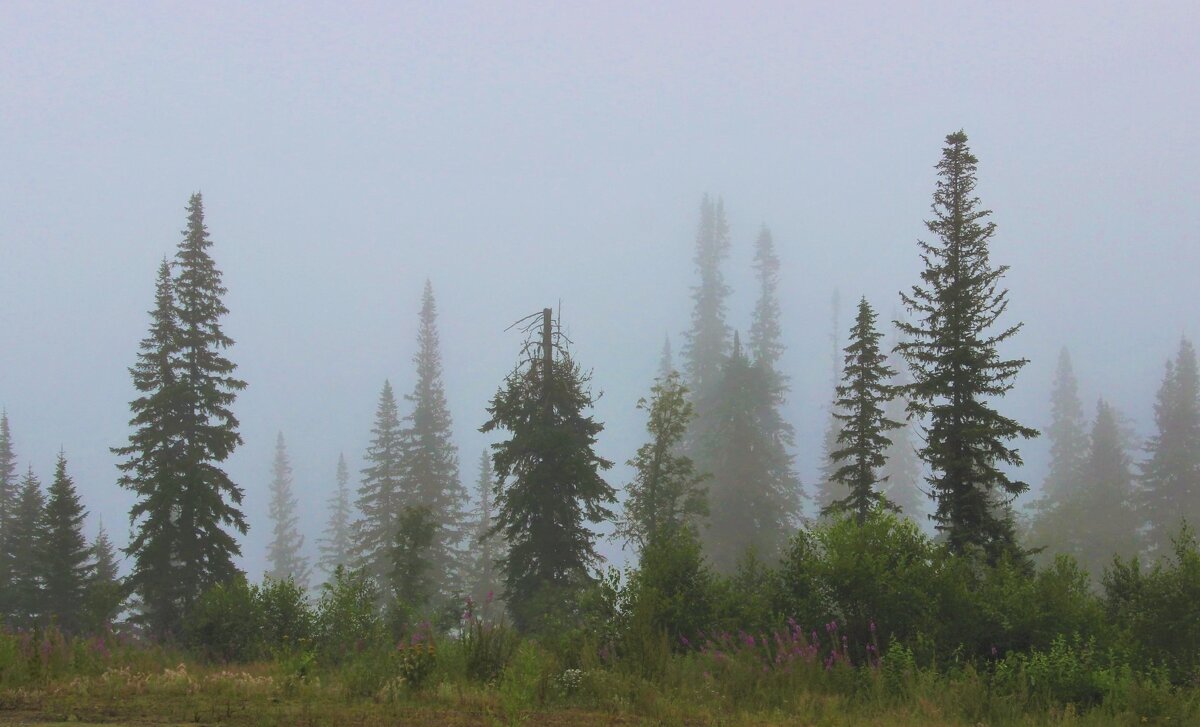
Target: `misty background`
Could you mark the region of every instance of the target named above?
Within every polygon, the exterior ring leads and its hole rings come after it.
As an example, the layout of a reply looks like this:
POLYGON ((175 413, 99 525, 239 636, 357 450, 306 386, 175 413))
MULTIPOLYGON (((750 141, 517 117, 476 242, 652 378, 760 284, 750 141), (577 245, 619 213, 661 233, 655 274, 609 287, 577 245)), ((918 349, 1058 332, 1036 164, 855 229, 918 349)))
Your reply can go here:
MULTIPOLYGON (((606 477, 616 487, 630 478, 624 463, 647 436, 635 403, 651 386, 665 334, 679 348, 688 325, 698 209, 704 192, 723 197, 732 232, 730 324, 746 332, 756 291, 751 276, 752 243, 763 223, 771 228, 781 261, 785 372, 792 380, 785 415, 796 428, 796 469, 808 490, 816 479, 830 388, 830 298, 841 291, 843 340, 860 294, 888 320, 922 269, 918 255, 943 137, 962 127, 979 159, 979 195, 998 226, 991 258, 1011 267, 1009 321, 1026 327, 1003 351, 1030 359, 1000 410, 1033 427, 1049 423, 1049 388, 1060 347, 1070 348, 1089 419, 1099 395, 1130 417, 1141 439, 1150 432, 1154 394, 1181 335, 1198 339, 1200 244, 1197 43, 1200 7, 1190 3, 917 4, 887 8, 848 3, 825 9, 772 4, 741 8, 696 3, 564 5, 362 4, 340 11, 314 4, 119 5, 5 2, 0 13, 0 403, 9 415, 18 459, 46 480, 62 447, 94 528, 101 517, 118 547, 126 543, 132 494, 118 487, 113 447, 127 441, 132 363, 149 321, 156 267, 177 246, 190 193, 203 191, 213 256, 227 286, 229 356, 248 385, 234 407, 245 443, 225 464, 246 493, 242 566, 256 577, 266 563, 268 486, 276 432, 288 439, 307 555, 313 556, 342 451, 356 480, 383 380, 410 392, 421 286, 430 278, 437 298, 445 381, 465 485, 474 485, 486 404, 516 360, 521 337, 509 323, 559 301, 575 355, 604 395, 593 413, 606 425, 597 452, 619 464, 606 477)), ((1044 478, 1047 442, 1025 442, 1022 477, 1036 486, 1044 478)), ((620 546, 606 541, 600 550, 622 563, 620 546)))

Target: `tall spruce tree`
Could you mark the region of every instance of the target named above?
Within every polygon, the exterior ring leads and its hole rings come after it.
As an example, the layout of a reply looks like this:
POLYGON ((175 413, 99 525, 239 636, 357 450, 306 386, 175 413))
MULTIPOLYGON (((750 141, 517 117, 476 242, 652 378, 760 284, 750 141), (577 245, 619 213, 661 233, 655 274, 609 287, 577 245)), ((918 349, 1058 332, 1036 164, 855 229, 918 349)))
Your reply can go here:
POLYGON ((304 538, 298 530, 297 501, 293 493, 293 471, 283 433, 278 432, 272 468, 272 477, 270 488, 269 514, 273 524, 273 536, 268 548, 268 564, 267 577, 279 581, 291 579, 302 590, 308 590, 310 571, 307 560, 302 553, 304 538))
POLYGON ((993 562, 1004 553, 1018 553, 1009 503, 1029 485, 1011 479, 1002 467, 1023 464, 1018 449, 1007 444, 1013 439, 1035 437, 1038 432, 998 413, 991 402, 1009 391, 1026 359, 1001 359, 997 347, 1020 331, 1021 323, 994 330, 1007 307, 1007 291, 998 287, 1008 267, 991 265, 988 244, 997 229, 975 195, 977 159, 967 146, 967 136, 961 131, 948 135, 938 169, 939 178, 932 202, 933 218, 925 223, 937 242, 919 242, 924 266, 921 283, 900 297, 916 322, 896 321, 905 337, 896 347, 909 363, 915 381, 909 390, 911 410, 929 416, 925 446, 919 451, 933 472, 927 479, 938 505, 933 520, 953 551, 980 553, 993 562))
POLYGON ((67 459, 60 450, 44 513, 44 537, 41 556, 43 613, 53 614, 62 630, 76 634, 87 626, 87 592, 91 574, 90 550, 82 531, 86 512, 80 501, 73 481, 67 472, 67 459))
POLYGON ((834 414, 842 424, 838 439, 839 448, 832 453, 832 460, 839 465, 831 478, 849 491, 846 496, 831 503, 822 514, 837 513, 851 513, 861 525, 873 509, 880 506, 897 512, 900 508, 883 494, 879 472, 886 462, 885 451, 892 444, 887 432, 902 427, 900 423, 885 417, 885 407, 897 394, 890 382, 897 372, 887 365, 887 356, 880 349, 880 334, 876 328, 876 315, 864 296, 860 301, 856 318, 845 353, 842 384, 838 388, 834 414))
POLYGON ((825 429, 823 430, 821 450, 821 463, 815 496, 818 513, 824 512, 840 497, 844 488, 833 478, 838 466, 832 455, 839 449, 838 440, 842 423, 836 415, 837 388, 841 379, 842 363, 841 329, 840 324, 841 313, 840 292, 835 289, 831 297, 830 360, 830 382, 828 386, 830 397, 827 404, 825 429))
POLYGON ((40 481, 30 467, 20 482, 15 512, 15 520, 10 542, 10 550, 12 558, 8 619, 10 624, 19 627, 31 627, 42 616, 45 563, 44 559, 46 535, 45 518, 45 500, 40 481))
POLYGON ((349 472, 343 455, 339 454, 336 470, 336 488, 328 503, 329 514, 328 521, 323 536, 319 541, 320 557, 318 565, 328 576, 332 576, 339 566, 349 567, 352 563, 353 549, 352 517, 349 486, 349 472))
POLYGON ((429 558, 430 596, 446 600, 456 591, 461 573, 459 545, 465 535, 464 508, 467 496, 459 478, 458 452, 453 440, 452 425, 442 378, 442 365, 436 319, 437 311, 431 283, 427 280, 423 291, 417 340, 418 348, 413 360, 417 375, 413 393, 405 397, 413 408, 405 420, 403 459, 403 483, 401 498, 402 506, 427 508, 434 536, 425 553, 429 558))
POLYGON ((0 619, 10 611, 12 552, 11 534, 15 527, 18 496, 18 480, 16 472, 16 459, 7 411, 0 411, 0 619))
POLYGON ((1060 352, 1051 397, 1051 422, 1045 433, 1051 444, 1051 460, 1049 473, 1043 487, 1043 500, 1053 502, 1069 495, 1072 489, 1084 484, 1081 475, 1089 455, 1088 437, 1084 413, 1078 390, 1077 382, 1068 350, 1064 347, 1060 352))
POLYGON ((706 493, 701 484, 705 478, 697 472, 691 459, 678 451, 693 414, 693 407, 686 397, 687 392, 677 372, 671 372, 652 387, 650 400, 640 399, 636 407, 648 414, 647 430, 651 437, 627 463, 636 470, 633 481, 627 485, 623 516, 618 523, 617 535, 634 544, 641 550, 665 536, 669 537, 685 528, 694 530, 698 519, 708 515, 706 493))
POLYGON ((397 520, 397 536, 391 550, 392 570, 389 581, 402 624, 407 626, 413 617, 428 606, 434 594, 433 560, 430 553, 437 535, 438 526, 429 507, 420 504, 403 506, 397 520))
POLYGON ((160 636, 177 634, 183 616, 185 582, 174 573, 180 566, 179 524, 183 486, 184 449, 181 428, 181 387, 178 347, 179 338, 178 321, 169 262, 164 258, 159 268, 149 333, 141 342, 136 364, 130 369, 135 389, 141 394, 129 404, 133 415, 129 425, 135 429, 125 447, 112 448, 114 453, 127 458, 117 466, 123 473, 119 484, 133 491, 137 499, 130 511, 130 523, 137 526, 125 553, 133 557, 133 567, 126 584, 138 597, 140 613, 137 620, 144 622, 153 633, 160 636))
POLYGON ((477 484, 478 503, 474 519, 474 528, 471 540, 473 559, 468 585, 468 590, 475 604, 485 612, 492 609, 503 589, 497 564, 503 559, 505 551, 503 539, 492 531, 494 523, 493 491, 494 479, 489 453, 485 449, 480 456, 477 484))
MULTIPOLYGON (((916 430, 917 421, 907 417, 908 403, 904 393, 912 383, 906 364, 901 356, 894 351, 895 337, 886 347, 888 359, 888 365, 897 372, 891 381, 896 394, 885 406, 885 417, 903 425, 890 434, 891 443, 884 452, 886 462, 882 470, 884 477, 882 488, 884 495, 899 507, 904 515, 920 525, 928 522, 928 506, 929 498, 921 488, 921 476, 922 464, 917 452, 918 434, 916 430)), ((900 314, 896 311, 892 319, 898 319, 900 314)))
POLYGON ((1200 382, 1195 351, 1188 339, 1182 339, 1174 360, 1168 362, 1155 407, 1156 432, 1147 443, 1148 458, 1142 463, 1138 499, 1139 511, 1147 527, 1145 533, 1145 551, 1153 557, 1171 553, 1171 536, 1177 533, 1184 518, 1192 525, 1200 521, 1200 382))
POLYGON ((364 568, 381 592, 388 592, 392 572, 391 551, 397 537, 403 482, 403 460, 404 438, 396 401, 390 382, 385 381, 377 407, 371 443, 367 449, 357 501, 360 517, 354 524, 354 544, 356 567, 364 568))
POLYGON ((491 400, 482 432, 505 430, 509 439, 493 445, 496 515, 493 532, 502 533, 509 550, 501 562, 505 580, 505 597, 516 626, 527 631, 543 621, 548 610, 568 605, 579 588, 592 581, 588 569, 601 560, 594 547, 596 533, 588 526, 612 519, 609 507, 615 500, 615 492, 599 474, 613 464, 595 453, 595 441, 604 426, 585 413, 596 400, 588 386, 590 378, 554 335, 549 308, 543 312, 543 336, 540 344, 529 341, 524 349, 537 354, 517 365, 491 400))
POLYGON ((115 550, 102 523, 89 548, 91 563, 90 575, 87 587, 87 627, 94 632, 110 627, 116 620, 124 607, 123 587, 119 573, 115 550))
POLYGON ((770 381, 765 371, 747 358, 735 333, 732 353, 726 361, 719 386, 712 392, 706 404, 712 415, 709 424, 699 431, 700 445, 711 463, 708 499, 713 518, 701 532, 701 541, 715 568, 722 573, 731 573, 749 551, 762 560, 772 560, 790 535, 794 518, 798 512, 797 490, 790 478, 789 461, 777 459, 778 450, 774 445, 771 430, 773 423, 762 415, 773 398, 770 381))
POLYGON ((722 200, 713 201, 706 193, 702 200, 694 261, 700 281, 692 290, 693 308, 691 318, 691 330, 687 333, 683 351, 686 380, 695 402, 704 402, 719 380, 723 363, 729 349, 729 328, 726 323, 726 303, 730 290, 725 283, 721 267, 729 252, 730 244, 729 229, 722 200))
POLYGON ((660 356, 658 371, 658 378, 664 379, 673 372, 676 372, 671 343, 669 335, 664 336, 664 344, 660 356))

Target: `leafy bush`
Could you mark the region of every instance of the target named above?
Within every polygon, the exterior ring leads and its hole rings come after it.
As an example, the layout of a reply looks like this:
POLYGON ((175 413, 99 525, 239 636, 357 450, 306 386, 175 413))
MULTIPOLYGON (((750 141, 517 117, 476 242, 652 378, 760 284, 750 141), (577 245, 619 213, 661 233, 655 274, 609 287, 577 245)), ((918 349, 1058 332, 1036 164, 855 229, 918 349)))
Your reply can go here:
POLYGON ((324 585, 318 604, 315 622, 318 647, 322 654, 336 662, 350 654, 362 651, 367 645, 384 641, 384 626, 377 606, 379 599, 378 591, 371 579, 360 570, 351 571, 339 566, 331 580, 324 585))
POLYGON ((256 591, 263 620, 263 642, 268 649, 288 651, 301 648, 312 640, 315 628, 315 614, 306 594, 291 578, 284 580, 273 580, 268 577, 256 591))
POLYGON ((642 553, 639 569, 631 573, 623 597, 625 610, 640 630, 651 630, 656 640, 659 632, 665 632, 670 642, 677 650, 713 626, 716 595, 714 577, 704 561, 699 542, 689 529, 680 529, 671 536, 664 536, 646 546, 642 553))
POLYGON ((464 661, 464 671, 468 679, 487 684, 494 683, 512 659, 520 643, 520 639, 514 631, 503 623, 490 623, 470 613, 463 626, 459 642, 464 661))
POLYGON ((204 593, 186 617, 184 625, 184 639, 189 649, 205 658, 228 662, 252 660, 259 657, 263 650, 263 632, 264 616, 257 588, 248 583, 244 577, 240 576, 214 586, 204 593))

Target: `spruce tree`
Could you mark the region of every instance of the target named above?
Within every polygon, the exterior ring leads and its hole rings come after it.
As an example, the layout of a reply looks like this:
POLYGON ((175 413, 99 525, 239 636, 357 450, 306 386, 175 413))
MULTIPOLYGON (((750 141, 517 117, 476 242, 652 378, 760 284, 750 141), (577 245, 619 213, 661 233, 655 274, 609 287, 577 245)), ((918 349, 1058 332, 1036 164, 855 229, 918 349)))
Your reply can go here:
POLYGON ((467 496, 459 478, 458 451, 453 441, 452 424, 442 380, 442 365, 436 319, 436 305, 431 284, 427 279, 423 292, 417 340, 418 348, 413 360, 417 375, 413 393, 405 397, 413 408, 405 420, 403 457, 403 482, 400 500, 403 506, 425 507, 434 529, 433 539, 426 552, 430 560, 431 597, 449 598, 457 588, 461 557, 458 547, 464 535, 464 506, 467 496))
POLYGON ((298 531, 297 502, 293 492, 293 472, 284 437, 281 431, 277 436, 270 488, 269 514, 273 524, 273 537, 268 549, 268 569, 265 576, 277 581, 291 580, 303 591, 307 590, 310 572, 307 560, 302 553, 304 538, 298 531))
POLYGON ((378 403, 371 443, 367 450, 357 501, 360 518, 354 525, 354 548, 356 567, 364 568, 381 592, 387 592, 392 571, 391 552, 397 535, 403 482, 403 458, 404 439, 396 401, 390 382, 385 381, 378 403))
MULTIPOLYGON (((592 581, 588 569, 601 560, 594 547, 596 533, 587 526, 609 520, 613 516, 608 506, 615 501, 615 493, 599 474, 613 464, 594 452, 596 437, 604 426, 584 413, 596 400, 588 386, 590 377, 552 335, 545 336, 540 345, 528 342, 525 348, 538 354, 517 366, 491 400, 482 432, 506 430, 509 439, 493 445, 496 515, 493 532, 502 534, 509 550, 501 561, 505 582, 505 598, 517 626, 525 631, 544 621, 547 610, 568 605, 579 588, 592 581)), ((551 328, 549 308, 543 312, 545 329, 551 328)))
POLYGON ((323 539, 319 540, 320 555, 319 566, 328 576, 332 576, 340 565, 348 567, 352 564, 353 546, 352 519, 349 486, 349 472, 343 455, 339 454, 336 472, 336 489, 329 501, 329 516, 323 539))
POLYGON ((87 587, 87 625, 90 630, 96 631, 110 627, 124 608, 123 586, 119 575, 115 550, 102 523, 89 549, 91 560, 90 576, 87 587))
POLYGON ((885 462, 882 472, 882 492, 907 517, 920 524, 928 520, 928 497, 921 489, 921 461, 917 453, 918 434, 913 420, 907 418, 907 399, 902 395, 912 383, 905 362, 888 346, 888 365, 897 372, 891 381, 897 395, 887 402, 883 413, 886 418, 900 423, 901 427, 893 431, 890 436, 891 442, 884 452, 885 462))
POLYGON ((831 297, 830 360, 830 378, 828 388, 830 395, 827 406, 825 427, 823 431, 821 447, 821 463, 815 496, 818 513, 825 512, 842 493, 843 487, 833 478, 838 466, 832 455, 839 449, 838 440, 842 423, 835 414, 838 384, 841 378, 843 353, 841 343, 840 316, 841 308, 839 291, 835 289, 831 297))
POLYGON ((687 391, 676 372, 672 372, 652 386, 650 402, 641 398, 636 406, 648 414, 647 430, 651 437, 626 464, 635 469, 634 480, 627 485, 624 513, 618 524, 617 534, 641 550, 665 536, 669 537, 685 528, 694 531, 697 519, 708 515, 706 495, 701 483, 705 478, 697 472, 690 458, 678 451, 693 414, 693 407, 686 397, 687 391))
POLYGON ((664 337, 664 344, 660 356, 658 371, 658 378, 664 379, 673 372, 676 372, 671 343, 669 335, 664 337))
POLYGON ((772 400, 770 381, 765 371, 747 358, 735 333, 732 353, 726 362, 720 382, 706 403, 712 415, 709 425, 699 431, 699 442, 711 461, 708 501, 713 517, 701 533, 702 543, 715 568, 721 573, 732 573, 740 560, 751 550, 760 561, 774 559, 790 534, 794 517, 798 512, 797 491, 790 477, 789 461, 778 458, 778 450, 773 444, 771 430, 773 423, 762 415, 772 400))
POLYGON ((160 636, 178 635, 185 605, 185 581, 177 572, 181 562, 179 530, 184 489, 182 472, 185 466, 180 390, 183 386, 179 368, 179 329, 170 266, 165 258, 159 268, 149 333, 142 341, 135 365, 129 369, 139 397, 131 402, 133 432, 126 446, 112 449, 126 459, 118 465, 123 474, 119 484, 133 491, 137 499, 130 511, 130 523, 136 527, 124 552, 133 557, 133 567, 126 584, 138 597, 140 613, 136 619, 145 623, 153 634, 160 636))
POLYGON ((864 296, 860 301, 849 344, 845 349, 843 383, 838 387, 835 415, 842 425, 838 440, 839 448, 832 453, 832 460, 839 465, 831 478, 849 491, 846 496, 831 503, 822 513, 852 513, 860 525, 864 523, 873 508, 880 507, 898 511, 898 507, 881 492, 879 471, 885 464, 885 451, 892 444, 887 432, 902 427, 900 423, 885 417, 885 407, 897 394, 890 382, 897 372, 887 365, 887 356, 880 349, 880 334, 875 327, 876 315, 864 296))
POLYGON ((1081 475, 1088 456, 1088 438, 1085 418, 1069 353, 1065 347, 1060 352, 1051 397, 1051 422, 1045 433, 1051 444, 1051 461, 1049 473, 1043 487, 1043 500, 1053 502, 1069 495, 1072 489, 1084 484, 1081 475))
POLYGON ((1195 350, 1187 339, 1182 339, 1174 360, 1168 362, 1155 407, 1156 434, 1146 444, 1148 457, 1141 466, 1138 503, 1142 521, 1148 524, 1145 534, 1145 550, 1154 557, 1171 553, 1171 536, 1178 532, 1182 519, 1192 523, 1200 522, 1200 387, 1195 350))
POLYGON ((497 564, 503 559, 505 551, 503 539, 492 531, 494 523, 493 490, 494 478, 489 454, 485 449, 480 456, 477 484, 478 507, 475 513, 471 542, 473 554, 471 572, 468 580, 469 592, 474 602, 486 612, 494 607, 503 589, 497 564))
POLYGON ((992 563, 1004 553, 1017 553, 1009 502, 1029 487, 1027 483, 1011 480, 1003 467, 1023 464, 1018 449, 1007 444, 1011 439, 1036 437, 1037 431, 1000 414, 991 403, 1011 389, 1016 375, 1027 360, 1001 358, 997 348, 1020 330, 1021 323, 995 330, 1007 307, 1007 291, 998 286, 1008 266, 993 266, 989 259, 989 242, 997 229, 975 195, 977 158, 968 149, 966 134, 960 131, 947 136, 932 205, 934 218, 925 224, 938 241, 919 243, 925 267, 921 283, 900 296, 908 311, 918 319, 913 323, 896 321, 906 338, 896 346, 908 362, 915 381, 909 390, 911 411, 929 416, 925 446, 919 452, 932 471, 927 479, 937 503, 934 521, 954 552, 981 553, 992 563))
POLYGON ((18 627, 31 627, 42 615, 44 577, 44 559, 46 535, 45 518, 45 501, 40 482, 30 467, 20 482, 15 512, 15 520, 10 542, 12 561, 8 618, 11 625, 18 627))
POLYGON ((228 312, 221 298, 227 291, 209 251, 212 245, 205 225, 202 198, 198 192, 189 201, 187 227, 176 252, 174 292, 178 325, 178 427, 182 461, 176 526, 179 542, 174 576, 181 581, 185 610, 211 587, 240 574, 232 559, 240 554, 240 547, 230 530, 245 535, 248 526, 240 509, 244 492, 220 466, 242 442, 231 407, 246 384, 233 376, 236 366, 222 353, 235 343, 222 330, 220 321, 228 312))
POLYGON ((9 422, 6 411, 0 411, 0 618, 10 612, 12 554, 11 549, 12 545, 11 534, 16 526, 16 509, 18 498, 18 479, 16 473, 16 459, 9 422))
POLYGON ((430 551, 437 536, 438 526, 429 507, 418 504, 403 506, 398 518, 396 539, 391 550, 392 570, 389 581, 396 604, 400 610, 399 615, 405 623, 428 605, 434 594, 433 560, 430 551))
POLYGON ((726 303, 730 290, 725 283, 721 265, 728 255, 730 246, 729 228, 725 218, 723 201, 719 199, 715 202, 706 194, 702 200, 694 260, 700 281, 692 290, 693 305, 691 328, 687 335, 683 351, 687 383, 695 402, 704 402, 718 382, 723 362, 729 348, 729 328, 726 324, 726 303))
POLYGON ((54 614, 60 627, 69 633, 77 633, 87 626, 86 596, 91 574, 90 551, 82 530, 86 512, 80 501, 72 479, 67 473, 65 454, 60 451, 44 512, 44 538, 41 545, 42 607, 40 611, 54 614))

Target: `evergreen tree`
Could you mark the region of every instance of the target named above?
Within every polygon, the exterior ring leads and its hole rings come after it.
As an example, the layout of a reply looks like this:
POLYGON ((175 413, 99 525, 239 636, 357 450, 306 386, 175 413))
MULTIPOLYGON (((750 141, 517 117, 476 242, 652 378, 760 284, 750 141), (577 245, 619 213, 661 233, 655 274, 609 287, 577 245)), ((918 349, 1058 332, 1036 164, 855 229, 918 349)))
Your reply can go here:
POLYGON ((1048 551, 1071 554, 1098 582, 1105 568, 1111 565, 1114 555, 1129 558, 1137 553, 1138 516, 1132 506, 1133 478, 1128 448, 1130 436, 1121 430, 1119 414, 1101 398, 1097 405, 1097 411, 1085 457, 1075 474, 1079 477, 1078 483, 1064 492, 1043 515, 1042 540, 1033 540, 1033 546, 1049 546, 1048 551))
POLYGON ((420 504, 403 506, 398 519, 396 540, 391 551, 392 569, 389 580, 396 603, 400 608, 400 614, 406 621, 427 606, 434 594, 433 563, 430 552, 437 535, 438 526, 429 507, 420 504))
POLYGON ((136 364, 130 370, 135 388, 141 395, 130 404, 133 415, 129 425, 134 428, 127 446, 112 449, 114 453, 127 459, 118 465, 123 474, 119 483, 136 494, 137 501, 130 511, 130 522, 138 525, 124 553, 133 557, 133 566, 126 585, 139 597, 141 613, 139 617, 157 635, 178 634, 184 607, 184 581, 174 573, 180 566, 179 543, 179 521, 181 512, 183 455, 179 390, 182 386, 178 369, 178 321, 169 262, 165 258, 159 268, 149 334, 141 342, 136 364))
POLYGON ((18 498, 18 479, 16 473, 16 459, 9 422, 6 411, 0 411, 0 619, 11 610, 10 596, 11 592, 12 545, 11 534, 16 526, 16 510, 18 498))
POLYGON ((880 335, 875 326, 876 316, 865 297, 860 300, 855 324, 851 331, 851 342, 845 349, 843 383, 838 388, 835 415, 842 425, 838 440, 839 447, 832 455, 832 460, 839 465, 831 478, 850 491, 846 496, 833 502, 822 514, 841 512, 852 513, 860 524, 865 522, 871 510, 878 506, 897 511, 898 507, 881 492, 879 470, 886 463, 885 452, 892 442, 887 433, 902 426, 899 422, 886 418, 884 408, 897 392, 889 382, 897 372, 887 365, 887 357, 879 348, 880 335))
POLYGON ((90 630, 95 631, 110 627, 115 621, 124 607, 123 589, 120 577, 114 548, 102 523, 89 549, 92 562, 87 590, 87 625, 90 630))
POLYGON ((836 391, 840 381, 842 368, 841 364, 842 350, 840 340, 840 293, 835 288, 831 300, 831 320, 830 339, 831 343, 829 397, 827 408, 826 425, 822 435, 821 464, 815 496, 818 513, 825 512, 842 493, 843 487, 833 478, 838 466, 832 455, 839 449, 838 440, 841 428, 841 422, 835 414, 837 395, 836 391))
POLYGON ((636 470, 634 480, 627 486, 624 513, 618 525, 617 534, 641 550, 665 535, 669 536, 684 528, 694 529, 696 520, 708 515, 705 490, 699 485, 705 478, 697 473, 690 458, 678 452, 693 414, 693 407, 686 397, 687 391, 676 372, 672 372, 654 384, 650 401, 641 398, 636 407, 648 413, 647 429, 652 438, 626 463, 636 470))
POLYGON ((470 594, 474 602, 486 609, 492 607, 503 588, 497 565, 504 557, 504 544, 502 539, 492 531, 495 516, 492 497, 493 475, 490 457, 485 449, 481 454, 477 484, 478 506, 475 515, 475 525, 472 537, 473 554, 471 574, 468 581, 470 594))
POLYGON ((907 418, 908 401, 902 394, 912 383, 905 363, 889 347, 888 364, 897 372, 892 381, 893 387, 897 395, 887 402, 884 411, 885 417, 902 425, 890 435, 891 442, 884 452, 885 462, 882 472, 882 492, 907 517, 918 523, 924 523, 928 518, 927 504, 929 497, 920 489, 921 479, 921 461, 917 453, 917 434, 913 420, 907 418))
POLYGON ((701 534, 701 540, 715 568, 722 573, 732 573, 743 556, 750 550, 758 559, 773 559, 786 540, 798 509, 797 490, 791 478, 788 461, 778 459, 778 450, 772 441, 771 422, 762 416, 772 398, 770 381, 765 371, 748 360, 735 333, 732 353, 725 365, 720 384, 711 395, 707 405, 712 415, 711 424, 700 431, 700 442, 711 463, 708 499, 713 517, 701 534))
POLYGON ((292 580, 301 591, 308 590, 309 570, 307 559, 301 554, 304 538, 298 531, 297 502, 293 492, 293 474, 285 440, 281 431, 277 436, 270 489, 269 514, 273 524, 273 537, 268 549, 268 568, 266 576, 277 581, 292 580))
POLYGON ((673 357, 672 348, 669 335, 664 337, 664 345, 660 357, 658 373, 658 378, 664 379, 673 372, 676 371, 673 357))
POLYGON ((916 323, 896 322, 906 338, 896 346, 908 362, 915 381, 910 389, 910 409, 928 416, 927 437, 921 455, 932 471, 927 480, 938 504, 933 519, 954 552, 982 552, 990 562, 1017 550, 1009 502, 1029 487, 1023 482, 1011 480, 1001 467, 1023 464, 1017 449, 1006 444, 1013 439, 1035 437, 1038 432, 998 413, 990 403, 1011 389, 1017 372, 1028 362, 1024 359, 1001 359, 996 348, 1019 331, 1021 323, 994 332, 993 328, 1007 308, 1007 291, 997 287, 1008 266, 992 267, 987 246, 996 229, 974 194, 977 160, 968 148, 965 132, 949 134, 938 169, 939 178, 932 205, 934 219, 926 223, 939 242, 920 242, 925 267, 921 282, 901 297, 908 311, 918 316, 916 323))
POLYGON ((30 468, 20 482, 13 530, 11 534, 10 549, 12 560, 8 619, 11 624, 18 627, 30 627, 39 619, 44 602, 43 593, 44 554, 46 537, 45 516, 45 500, 39 480, 30 468))
POLYGON ((1148 523, 1145 546, 1148 553, 1155 556, 1171 552, 1171 535, 1179 530, 1181 518, 1191 523, 1200 522, 1200 380, 1194 348, 1187 339, 1182 339, 1174 361, 1168 361, 1164 378, 1155 407, 1156 434, 1147 443, 1148 458, 1141 467, 1138 503, 1143 522, 1148 523))
MULTIPOLYGON (((506 430, 510 438, 493 446, 497 516, 493 532, 502 533, 510 551, 501 560, 505 581, 505 598, 518 628, 529 629, 543 620, 548 609, 568 603, 578 588, 591 581, 588 568, 601 560, 594 547, 595 533, 587 526, 613 518, 608 506, 615 501, 615 493, 599 474, 613 464, 594 452, 595 440, 604 426, 583 413, 596 400, 588 387, 589 378, 564 348, 551 341, 548 349, 544 340, 540 346, 527 343, 527 350, 538 350, 540 355, 517 366, 491 400, 483 432, 506 430)), ((549 327, 549 308, 544 313, 549 327)))
POLYGON ((41 560, 43 605, 40 612, 55 614, 59 627, 68 632, 77 633, 87 625, 86 596, 91 575, 90 550, 82 531, 82 527, 86 514, 77 494, 73 481, 67 473, 65 454, 60 451, 44 514, 41 560))
POLYGON ((357 504, 361 517, 354 525, 354 550, 357 567, 363 568, 374 581, 381 592, 386 591, 392 571, 391 550, 396 540, 403 482, 402 462, 404 439, 395 398, 390 382, 385 381, 378 403, 372 440, 365 457, 367 465, 362 471, 362 479, 358 491, 357 504))
POLYGON ((729 228, 725 218, 723 201, 719 199, 714 203, 706 194, 702 200, 694 261, 699 275, 699 283, 692 291, 693 307, 691 329, 687 335, 684 348, 685 370, 688 386, 696 402, 704 402, 719 380, 722 364, 729 347, 729 328, 725 323, 726 303, 730 291, 724 280, 721 265, 727 256, 730 248, 729 228))
POLYGON ((319 542, 320 554, 319 567, 331 577, 339 566, 351 566, 353 547, 352 518, 349 488, 349 474, 344 455, 339 454, 336 472, 336 491, 329 501, 329 519, 323 537, 319 542))
POLYGON ((431 284, 426 281, 422 298, 418 336, 418 349, 414 359, 417 371, 417 378, 413 393, 405 398, 412 404, 412 411, 405 420, 401 501, 404 506, 425 507, 435 530, 428 552, 432 594, 446 600, 456 591, 461 559, 458 547, 464 536, 464 506, 467 496, 459 477, 457 449, 453 441, 452 426, 442 379, 442 365, 436 321, 436 305, 431 284))
POLYGON ((1065 347, 1060 352, 1051 398, 1051 422, 1045 433, 1051 443, 1051 462, 1048 476, 1043 487, 1043 499, 1047 504, 1068 496, 1073 488, 1084 484, 1081 475, 1088 456, 1088 439, 1083 409, 1069 353, 1065 347))
POLYGON ((237 431, 238 421, 230 408, 246 383, 233 377, 236 366, 222 353, 235 343, 222 331, 220 320, 228 311, 221 299, 227 291, 208 249, 212 246, 205 224, 201 194, 195 193, 189 201, 187 228, 176 252, 174 289, 178 326, 179 384, 177 391, 182 464, 178 508, 178 564, 173 575, 182 581, 185 607, 190 607, 207 589, 240 574, 232 560, 242 552, 234 536, 227 528, 244 535, 248 527, 240 508, 244 491, 219 467, 243 441, 237 431))

